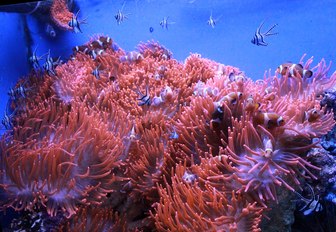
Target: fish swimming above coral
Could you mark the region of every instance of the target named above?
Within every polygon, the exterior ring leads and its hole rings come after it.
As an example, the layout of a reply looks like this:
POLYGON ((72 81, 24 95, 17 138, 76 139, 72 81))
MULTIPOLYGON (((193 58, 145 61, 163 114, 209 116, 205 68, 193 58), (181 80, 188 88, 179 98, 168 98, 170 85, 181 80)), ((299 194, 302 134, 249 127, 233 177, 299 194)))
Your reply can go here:
POLYGON ((215 28, 217 22, 218 22, 221 17, 221 16, 215 19, 214 17, 213 19, 212 13, 213 12, 211 12, 210 16, 207 22, 207 24, 213 28, 215 28))
POLYGON ((124 23, 124 20, 128 19, 128 15, 129 15, 131 14, 127 14, 123 13, 123 9, 125 5, 126 1, 125 1, 121 9, 120 8, 115 16, 114 16, 116 20, 118 25, 120 25, 123 21, 124 23))
POLYGON ((271 32, 273 28, 274 28, 279 24, 274 24, 267 32, 263 33, 261 31, 262 26, 264 25, 264 20, 259 27, 258 27, 252 40, 251 39, 251 43, 252 43, 258 46, 266 46, 269 44, 265 42, 265 37, 278 34, 277 32, 275 33, 273 33, 271 32))
POLYGON ((168 25, 175 24, 175 22, 170 22, 168 21, 169 17, 168 15, 168 17, 164 17, 160 22, 161 23, 159 23, 161 27, 167 29, 168 31, 168 25))
POLYGON ((312 77, 313 73, 311 70, 305 69, 304 68, 302 65, 303 64, 295 64, 291 62, 287 62, 287 63, 282 64, 278 67, 276 71, 282 75, 286 75, 288 73, 289 76, 292 77, 308 78, 312 77))
POLYGON ((68 23, 68 26, 72 29, 74 33, 80 33, 78 32, 82 33, 82 31, 80 27, 81 24, 85 24, 86 23, 86 19, 80 20, 78 18, 79 11, 75 14, 73 14, 71 19, 68 23))

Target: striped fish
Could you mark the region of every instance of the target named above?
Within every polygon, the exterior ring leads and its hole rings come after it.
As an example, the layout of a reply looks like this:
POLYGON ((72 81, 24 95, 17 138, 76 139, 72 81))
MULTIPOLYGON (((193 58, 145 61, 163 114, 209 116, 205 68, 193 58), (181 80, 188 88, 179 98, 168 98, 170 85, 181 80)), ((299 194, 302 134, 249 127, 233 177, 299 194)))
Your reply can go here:
POLYGON ((148 92, 149 92, 148 87, 149 86, 146 86, 146 90, 145 94, 143 94, 138 90, 137 92, 140 97, 141 98, 136 99, 140 101, 138 104, 140 106, 146 105, 149 106, 151 105, 151 99, 148 92))
POLYGON ((264 23, 264 20, 259 27, 258 27, 254 36, 250 43, 252 43, 258 46, 266 46, 269 44, 267 43, 266 43, 264 39, 265 37, 278 34, 279 33, 271 33, 271 30, 277 26, 277 24, 275 24, 265 33, 261 33, 261 29, 264 23))
POLYGON ((215 28, 216 24, 219 20, 221 16, 218 18, 217 19, 213 18, 212 13, 212 11, 209 20, 208 18, 207 24, 213 28, 215 28))
POLYGON ((41 56, 37 56, 36 52, 37 48, 38 47, 36 47, 33 52, 32 56, 30 58, 29 56, 29 61, 30 61, 34 69, 37 70, 39 67, 39 60, 41 60, 46 54, 47 56, 47 53, 41 56))
POLYGON ((160 24, 162 28, 164 28, 168 29, 168 25, 176 23, 174 22, 168 22, 168 18, 170 17, 165 17, 160 21, 159 25, 160 24))
POLYGON ((312 198, 310 199, 308 199, 304 197, 300 194, 298 192, 294 191, 297 196, 301 199, 298 199, 304 203, 304 205, 298 210, 301 212, 306 216, 316 212, 319 212, 323 210, 323 207, 319 201, 319 196, 316 196, 311 186, 309 185, 308 184, 311 194, 312 198))
POLYGON ((79 11, 75 14, 73 14, 71 19, 68 23, 69 27, 71 27, 73 31, 73 32, 77 33, 81 32, 82 33, 81 29, 80 28, 80 24, 85 22, 84 21, 83 19, 83 21, 79 21, 78 18, 79 11))
POLYGON ((124 20, 128 19, 128 15, 130 14, 125 14, 124 15, 123 10, 125 3, 125 1, 121 9, 120 8, 115 16, 115 18, 119 26, 124 20))
POLYGON ((292 77, 309 78, 313 75, 313 72, 311 70, 303 69, 305 68, 301 65, 303 64, 296 64, 289 62, 282 64, 275 70, 283 76, 288 74, 288 76, 292 77))

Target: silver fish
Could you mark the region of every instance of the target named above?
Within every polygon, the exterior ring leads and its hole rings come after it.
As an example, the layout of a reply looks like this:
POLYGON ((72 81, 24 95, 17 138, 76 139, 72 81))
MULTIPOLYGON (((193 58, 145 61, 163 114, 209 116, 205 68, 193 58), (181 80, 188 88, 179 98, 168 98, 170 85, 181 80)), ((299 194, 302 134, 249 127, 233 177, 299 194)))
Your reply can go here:
POLYGON ((217 25, 216 24, 219 20, 221 16, 219 18, 215 19, 213 18, 212 13, 212 11, 209 20, 208 18, 207 24, 213 28, 217 25))

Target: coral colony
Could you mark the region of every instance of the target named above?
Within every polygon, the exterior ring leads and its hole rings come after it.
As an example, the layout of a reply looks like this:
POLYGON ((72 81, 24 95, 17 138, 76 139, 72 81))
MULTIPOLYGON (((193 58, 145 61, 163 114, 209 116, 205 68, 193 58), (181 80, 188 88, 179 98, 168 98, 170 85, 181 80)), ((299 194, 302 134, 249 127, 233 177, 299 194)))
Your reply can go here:
MULTIPOLYGON (((306 182, 318 179, 320 167, 308 161, 306 154, 311 148, 320 147, 318 139, 332 129, 335 123, 333 112, 327 106, 321 107, 320 102, 336 83, 336 73, 328 76, 329 67, 323 60, 313 67, 311 58, 304 62, 304 57, 296 64, 287 63, 279 66, 275 74, 265 73, 264 79, 253 81, 237 68, 206 59, 197 54, 192 54, 182 63, 172 58, 172 53, 157 42, 140 43, 135 51, 126 52, 117 46, 112 39, 106 36, 96 36, 86 44, 75 47, 69 60, 65 62, 52 58, 49 52, 42 72, 37 59, 31 73, 17 83, 15 88, 10 90, 11 97, 6 115, 2 122, 8 131, 0 139, 0 191, 2 196, 1 211, 18 212, 18 216, 10 224, 12 230, 26 229, 36 231, 260 231, 261 221, 271 209, 270 204, 278 203, 279 191, 293 192, 302 190, 306 182)), ((82 21, 66 10, 65 1, 55 1, 50 11, 56 23, 67 30, 75 30, 82 21)))
MULTIPOLYGON (((10 108, 15 111, 8 120, 13 127, 1 138, 1 194, 6 196, 2 203, 2 211, 12 209, 24 213, 30 220, 12 221, 12 227, 17 228, 25 223, 32 227, 51 227, 55 230, 84 231, 260 231, 260 223, 271 202, 277 202, 277 190, 295 191, 302 187, 305 180, 316 179, 320 168, 307 161, 305 155, 309 149, 318 146, 314 139, 328 132, 335 124, 332 112, 320 107, 321 94, 336 84, 336 74, 327 77, 328 68, 324 60, 311 68, 312 59, 287 66, 286 73, 265 74, 264 80, 253 81, 237 68, 206 59, 197 54, 192 54, 182 63, 172 58, 171 52, 156 42, 141 43, 136 51, 126 52, 114 45, 111 38, 99 35, 86 44, 75 48, 73 54, 67 62, 53 64, 54 73, 35 71, 17 83, 15 88, 26 90, 24 95, 18 95, 10 101, 10 108), (312 77, 301 76, 309 70, 312 77)), ((12 89, 12 93, 21 93, 16 89, 12 89)))

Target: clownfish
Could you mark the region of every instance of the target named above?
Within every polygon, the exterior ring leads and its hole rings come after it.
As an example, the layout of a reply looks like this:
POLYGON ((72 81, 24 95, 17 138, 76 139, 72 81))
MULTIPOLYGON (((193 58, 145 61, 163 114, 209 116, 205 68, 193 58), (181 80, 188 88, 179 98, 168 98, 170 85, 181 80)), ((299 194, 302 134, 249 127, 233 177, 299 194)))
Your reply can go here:
POLYGON ((246 78, 242 73, 236 74, 232 72, 229 74, 229 79, 231 82, 235 82, 240 83, 246 81, 246 78))
POLYGON ((265 158, 270 158, 273 154, 273 147, 271 139, 263 139, 264 147, 265 147, 264 154, 265 158))
POLYGON ((314 73, 310 70, 304 69, 302 65, 303 64, 295 64, 288 62, 290 63, 285 63, 280 65, 277 69, 276 71, 282 75, 286 75, 288 71, 288 73, 290 77, 299 77, 310 78, 313 74, 314 73))
POLYGON ((129 52, 125 55, 120 57, 120 61, 123 62, 129 62, 127 63, 137 62, 143 60, 144 57, 143 56, 141 53, 134 51, 130 51, 132 52, 129 52))
POLYGON ((223 102, 221 101, 228 102, 228 103, 233 105, 237 104, 238 100, 241 99, 241 98, 243 94, 240 92, 232 92, 228 94, 222 98, 219 102, 223 102))
POLYGON ((245 104, 245 110, 248 111, 252 112, 256 110, 260 107, 260 103, 256 103, 254 100, 252 95, 251 95, 246 99, 245 104))
POLYGON ((254 123, 259 125, 263 125, 269 129, 282 126, 285 124, 283 117, 275 113, 264 113, 260 111, 256 113, 254 117, 254 123))
POLYGON ((303 122, 304 121, 307 120, 309 122, 313 122, 317 120, 320 116, 319 112, 314 108, 312 109, 311 109, 307 111, 305 111, 304 118, 303 122))

